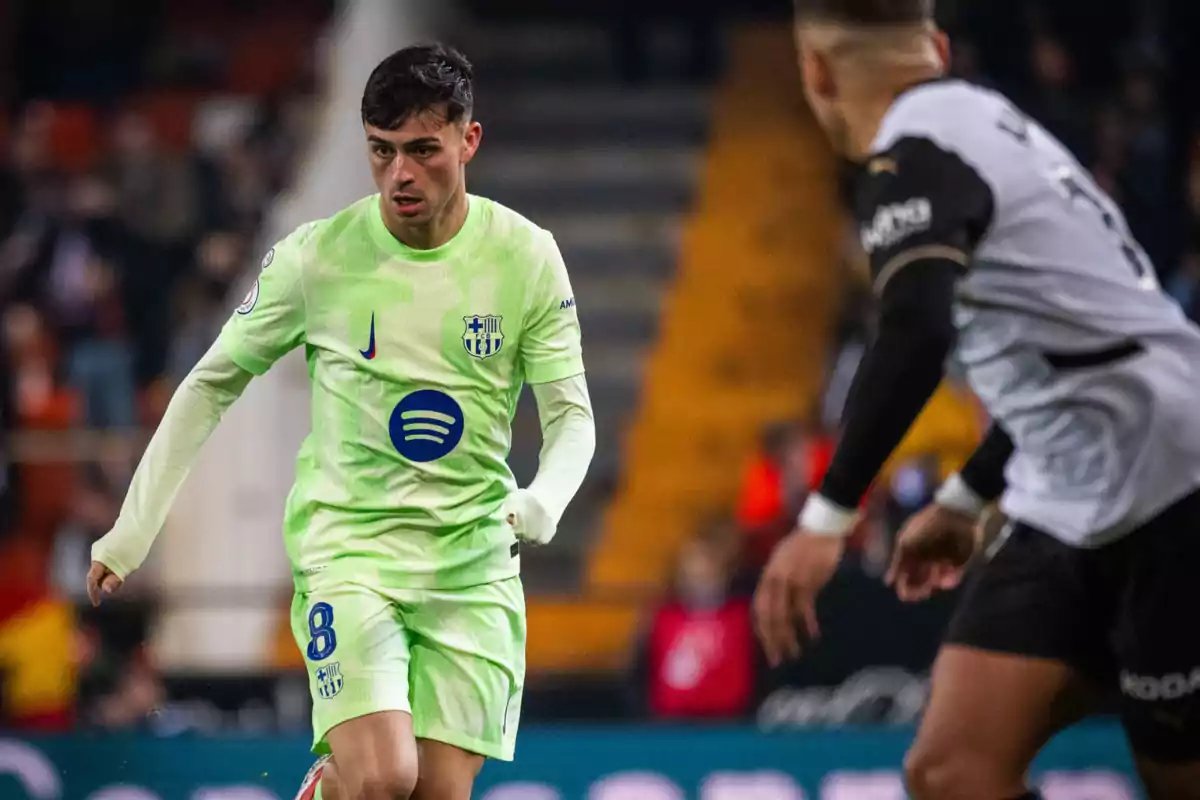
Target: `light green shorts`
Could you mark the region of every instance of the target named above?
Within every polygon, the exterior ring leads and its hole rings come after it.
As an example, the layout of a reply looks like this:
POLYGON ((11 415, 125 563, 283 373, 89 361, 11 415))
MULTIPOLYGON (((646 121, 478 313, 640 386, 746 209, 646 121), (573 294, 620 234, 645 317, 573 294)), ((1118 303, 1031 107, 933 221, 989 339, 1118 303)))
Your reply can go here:
POLYGON ((384 710, 411 712, 415 737, 439 741, 494 759, 512 761, 519 718, 525 671, 526 620, 523 589, 519 576, 501 581, 460 590, 386 589, 345 582, 294 595, 291 614, 292 631, 305 659, 313 702, 314 753, 329 753, 326 732, 344 721, 384 710))

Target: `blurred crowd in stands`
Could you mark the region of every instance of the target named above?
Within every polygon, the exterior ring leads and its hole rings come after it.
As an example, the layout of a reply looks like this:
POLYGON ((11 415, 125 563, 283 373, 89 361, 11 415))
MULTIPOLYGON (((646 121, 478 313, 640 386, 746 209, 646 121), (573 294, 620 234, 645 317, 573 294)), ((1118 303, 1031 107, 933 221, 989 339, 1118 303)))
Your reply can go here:
MULTIPOLYGON (((145 13, 116 13, 117 0, 51 0, 26 7, 18 25, 0 28, 1 74, 16 78, 0 88, 0 425, 24 433, 88 430, 131 434, 155 425, 174 385, 213 341, 233 284, 255 257, 263 211, 294 173, 314 112, 313 44, 331 4, 322 0, 208 0, 202 4, 138 2, 145 13), (61 14, 84 22, 59 26, 61 14)), ((829 465, 848 384, 870 335, 870 302, 854 232, 848 229, 841 261, 846 275, 845 312, 832 343, 827 391, 807 419, 783 420, 763 433, 760 450, 746 467, 736 505, 704 527, 680 555, 675 585, 663 605, 648 610, 635 666, 630 713, 658 719, 747 717, 779 685, 834 685, 876 664, 922 671, 932 655, 951 600, 903 609, 879 583, 895 534, 908 516, 928 502, 940 478, 969 451, 984 422, 965 389, 947 387, 945 434, 914 442, 864 500, 864 515, 844 570, 822 601, 832 611, 821 649, 780 674, 764 669, 750 625, 749 602, 757 572, 829 465), (894 622, 894 635, 847 636, 865 619, 894 622)), ((0 726, 52 729, 79 724, 114 729, 165 724, 163 684, 145 647, 146 610, 133 601, 111 604, 100 614, 83 608, 79 596, 91 541, 112 523, 140 445, 136 437, 92 449, 84 460, 45 446, 17 450, 21 467, 2 478, 9 502, 0 526, 0 726)), ((1136 13, 1080 29, 1086 8, 1067 20, 1018 12, 1008 3, 977 4, 994 10, 971 17, 964 3, 953 24, 955 74, 1004 90, 1067 144, 1124 206, 1135 233, 1158 265, 1164 287, 1196 319, 1200 312, 1200 130, 1179 148, 1164 113, 1165 57, 1153 32, 1136 13)), ((624 78, 640 81, 646 71, 639 37, 627 13, 614 35, 624 78)), ((711 29, 699 25, 689 77, 704 81, 711 73, 711 29)))
POLYGON ((231 289, 255 256, 263 213, 294 172, 315 108, 314 44, 332 4, 323 0, 181 3, 52 0, 22 5, 0 43, 12 82, 0 85, 0 364, 4 426, 27 435, 14 441, 16 463, 7 476, 7 508, 0 534, 0 671, 4 677, 0 721, 53 728, 76 721, 120 728, 144 717, 162 695, 143 643, 146 625, 135 601, 75 620, 91 542, 114 521, 146 429, 154 428, 175 385, 209 346, 223 321, 231 289), (85 431, 109 435, 28 445, 29 434, 85 431))

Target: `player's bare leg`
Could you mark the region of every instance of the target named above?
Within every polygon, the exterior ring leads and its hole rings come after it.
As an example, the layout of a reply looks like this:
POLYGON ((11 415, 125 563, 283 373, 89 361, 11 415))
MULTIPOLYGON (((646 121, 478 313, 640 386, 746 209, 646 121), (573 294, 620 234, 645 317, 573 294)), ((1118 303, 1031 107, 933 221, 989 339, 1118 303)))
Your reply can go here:
POLYGON ((1180 763, 1166 763, 1138 756, 1136 760, 1138 771, 1144 783, 1150 800, 1200 800, 1200 761, 1195 761, 1180 763))
POLYGON ((484 757, 445 743, 427 739, 418 739, 419 765, 419 778, 411 800, 470 800, 474 781, 485 761, 484 757))
POLYGON ((410 714, 399 711, 383 711, 348 720, 332 728, 326 735, 337 768, 322 779, 322 800, 407 800, 412 797, 418 774, 418 752, 410 714), (337 794, 326 794, 330 789, 337 794))
POLYGON ((915 741, 905 761, 905 772, 909 792, 914 800, 955 800, 972 797, 981 800, 1008 800, 1025 796, 1028 767, 1039 750, 1054 734, 1086 715, 1093 708, 1091 687, 1074 669, 1060 662, 988 652, 956 645, 944 645, 933 667, 931 697, 915 741))

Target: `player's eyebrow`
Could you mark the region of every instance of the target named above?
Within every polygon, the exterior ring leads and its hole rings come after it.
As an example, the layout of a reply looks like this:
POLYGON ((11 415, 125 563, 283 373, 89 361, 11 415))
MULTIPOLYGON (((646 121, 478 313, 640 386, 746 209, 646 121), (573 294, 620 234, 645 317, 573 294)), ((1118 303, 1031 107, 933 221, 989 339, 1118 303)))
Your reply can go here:
POLYGON ((440 140, 436 137, 431 136, 419 138, 407 141, 399 145, 396 143, 375 135, 368 135, 368 142, 372 144, 379 144, 391 147, 401 147, 406 149, 434 145, 440 145, 440 140))
POLYGON ((433 145, 440 145, 441 143, 437 137, 429 136, 408 141, 402 145, 406 148, 411 148, 428 146, 433 145))

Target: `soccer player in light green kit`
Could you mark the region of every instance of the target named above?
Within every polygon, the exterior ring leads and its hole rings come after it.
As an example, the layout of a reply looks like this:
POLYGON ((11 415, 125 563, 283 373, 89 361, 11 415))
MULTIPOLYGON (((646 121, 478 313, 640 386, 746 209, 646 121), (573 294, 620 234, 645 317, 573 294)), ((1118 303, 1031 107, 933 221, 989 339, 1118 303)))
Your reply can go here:
POLYGON ((95 544, 87 588, 95 604, 141 564, 199 450, 225 411, 252 379, 294 348, 305 346, 312 388, 312 430, 298 454, 296 481, 285 511, 284 538, 294 575, 293 632, 305 657, 313 700, 314 752, 333 755, 315 766, 302 797, 466 800, 485 758, 512 760, 524 678, 525 618, 517 540, 545 544, 582 481, 596 445, 576 311, 567 271, 551 234, 501 205, 466 193, 464 170, 479 146, 482 127, 472 119, 472 67, 459 53, 439 45, 407 48, 382 61, 367 83, 361 108, 369 158, 379 192, 330 217, 298 228, 265 255, 260 276, 209 352, 181 385, 141 461, 114 529, 95 544), (538 472, 528 489, 518 489, 506 462, 514 409, 524 383, 532 384, 544 432, 538 472))

